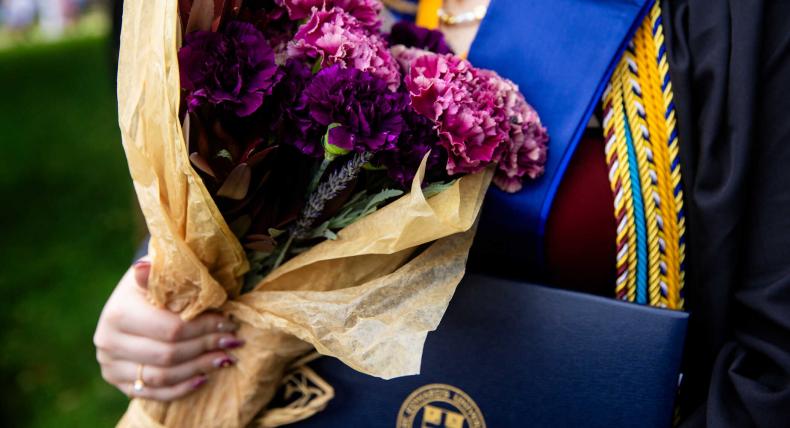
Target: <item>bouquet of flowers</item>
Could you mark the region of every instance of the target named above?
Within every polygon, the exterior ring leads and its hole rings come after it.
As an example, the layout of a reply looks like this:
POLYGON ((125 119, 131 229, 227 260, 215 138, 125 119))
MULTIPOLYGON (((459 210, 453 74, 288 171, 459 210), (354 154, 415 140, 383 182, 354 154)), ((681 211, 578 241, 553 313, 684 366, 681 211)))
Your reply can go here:
POLYGON ((359 371, 386 378, 417 373, 426 333, 436 328, 462 275, 483 197, 490 181, 507 192, 518 191, 526 178, 538 178, 545 164, 547 135, 537 115, 512 82, 452 54, 439 33, 401 23, 383 33, 376 0, 126 0, 119 78, 119 116, 130 169, 151 235, 152 276, 149 288, 152 301, 189 319, 208 309, 220 309, 240 319, 247 345, 238 352, 238 366, 212 375, 213 386, 169 405, 134 400, 121 423, 125 426, 246 426, 260 417, 289 365, 311 349, 338 358, 359 371))

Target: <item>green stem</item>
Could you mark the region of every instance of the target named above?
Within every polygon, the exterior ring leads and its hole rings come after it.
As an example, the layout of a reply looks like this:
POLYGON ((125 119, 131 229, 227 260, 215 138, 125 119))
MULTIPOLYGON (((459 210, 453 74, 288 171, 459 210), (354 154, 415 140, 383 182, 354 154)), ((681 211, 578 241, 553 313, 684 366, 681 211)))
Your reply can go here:
POLYGON ((312 194, 317 188, 319 184, 322 177, 331 163, 332 159, 325 157, 322 162, 315 174, 308 188, 307 195, 312 194))
POLYGON ((292 244, 294 240, 294 235, 295 234, 291 233, 288 239, 282 248, 282 249, 278 255, 276 260, 273 266, 272 270, 276 269, 283 263, 284 259, 292 244))

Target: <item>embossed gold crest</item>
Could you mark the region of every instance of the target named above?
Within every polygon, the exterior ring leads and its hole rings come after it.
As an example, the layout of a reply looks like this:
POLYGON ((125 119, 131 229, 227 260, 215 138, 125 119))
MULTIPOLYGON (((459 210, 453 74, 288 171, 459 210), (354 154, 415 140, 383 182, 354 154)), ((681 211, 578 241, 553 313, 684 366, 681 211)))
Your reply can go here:
POLYGON ((443 384, 430 384, 419 388, 408 396, 401 407, 398 415, 396 428, 431 428, 435 427, 452 428, 487 428, 482 412, 470 396, 454 386, 443 384))

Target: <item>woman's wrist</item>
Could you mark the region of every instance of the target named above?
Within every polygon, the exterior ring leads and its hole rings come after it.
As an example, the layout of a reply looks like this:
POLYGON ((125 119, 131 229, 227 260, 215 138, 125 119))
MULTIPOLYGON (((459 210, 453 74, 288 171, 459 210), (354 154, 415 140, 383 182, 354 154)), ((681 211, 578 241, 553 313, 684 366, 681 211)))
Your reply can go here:
MULTIPOLYGON (((440 28, 445 35, 446 40, 456 53, 463 54, 467 53, 471 47, 478 30, 480 22, 479 20, 471 20, 473 21, 456 24, 450 24, 440 21, 440 28)), ((459 16, 467 13, 474 12, 475 8, 487 7, 491 0, 445 0, 442 8, 445 14, 449 16, 459 16)))
POLYGON ((474 11, 477 8, 482 7, 480 6, 487 7, 491 0, 443 0, 442 9, 447 13, 453 15, 458 15, 474 11))

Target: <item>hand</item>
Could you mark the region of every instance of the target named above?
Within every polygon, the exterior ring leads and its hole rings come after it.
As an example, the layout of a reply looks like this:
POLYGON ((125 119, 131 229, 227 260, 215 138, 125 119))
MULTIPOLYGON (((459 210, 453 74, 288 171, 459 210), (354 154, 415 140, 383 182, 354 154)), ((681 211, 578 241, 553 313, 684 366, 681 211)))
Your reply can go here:
POLYGON ((209 372, 235 364, 235 358, 224 351, 243 346, 244 342, 233 335, 238 326, 220 314, 206 313, 189 322, 184 322, 176 315, 166 310, 155 308, 146 298, 150 261, 142 259, 126 272, 103 309, 94 337, 94 341, 103 378, 127 395, 161 401, 171 401, 186 395, 205 384, 209 372), (143 364, 142 377, 145 386, 139 391, 135 391, 133 386, 138 377, 139 366, 143 364))

